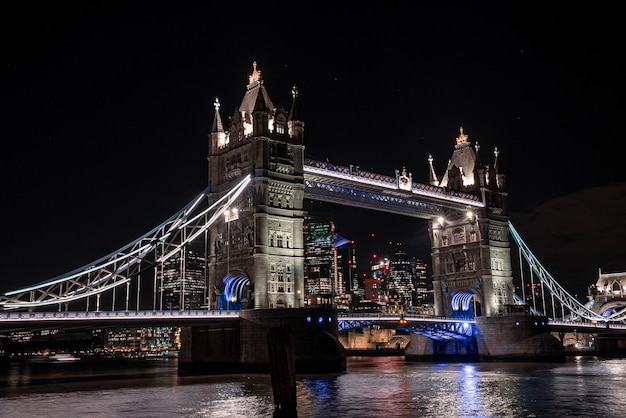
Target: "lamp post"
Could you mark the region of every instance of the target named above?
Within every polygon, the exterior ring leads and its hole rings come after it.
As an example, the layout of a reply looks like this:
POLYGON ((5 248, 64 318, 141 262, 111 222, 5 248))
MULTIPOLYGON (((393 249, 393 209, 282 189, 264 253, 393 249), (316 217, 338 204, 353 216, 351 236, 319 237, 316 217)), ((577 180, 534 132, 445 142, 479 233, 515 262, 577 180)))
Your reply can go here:
MULTIPOLYGON (((227 273, 226 275, 228 281, 230 272, 230 258, 231 236, 231 231, 230 222, 234 220, 238 219, 238 208, 230 208, 225 211, 225 220, 227 224, 227 273)), ((227 303, 227 311, 230 307, 230 301, 231 297, 225 294, 227 303)))

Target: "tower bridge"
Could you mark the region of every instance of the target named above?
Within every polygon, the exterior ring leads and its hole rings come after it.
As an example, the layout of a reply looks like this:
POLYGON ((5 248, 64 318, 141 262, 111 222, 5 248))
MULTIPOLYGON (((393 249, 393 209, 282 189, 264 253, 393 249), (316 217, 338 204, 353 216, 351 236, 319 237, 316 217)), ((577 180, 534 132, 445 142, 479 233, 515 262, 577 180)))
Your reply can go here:
MULTIPOLYGON (((260 329, 265 325, 310 317, 302 311, 301 297, 304 293, 304 198, 427 220, 431 249, 436 317, 471 319, 481 331, 482 350, 492 355, 512 356, 519 352, 551 356, 559 351, 537 335, 549 334, 547 327, 532 328, 537 319, 510 319, 512 307, 528 304, 526 295, 516 296, 510 244, 515 244, 528 266, 528 273, 521 270, 517 281, 539 283, 550 294, 549 306, 532 306, 532 311, 546 327, 550 320, 619 323, 626 321, 626 305, 612 300, 610 309, 603 309, 599 298, 594 309, 575 300, 541 265, 509 220, 505 175, 501 172, 497 148, 492 162, 484 163, 478 143, 472 144, 464 129, 460 130, 445 172, 438 176, 429 157, 428 183, 418 183, 404 166, 392 176, 365 171, 354 165, 346 167, 305 158, 304 123, 299 116, 297 88, 293 87, 290 111, 273 104, 255 64, 240 105, 234 111, 226 130, 222 121, 219 99, 215 99, 215 114, 208 138, 208 187, 177 213, 136 240, 94 262, 52 279, 9 292, 0 297, 0 309, 4 311, 151 311, 165 311, 164 295, 177 295, 177 309, 187 311, 190 299, 185 286, 198 278, 187 276, 191 266, 183 266, 179 289, 166 289, 165 264, 176 258, 185 261, 190 251, 200 251, 204 260, 202 284, 206 311, 234 308, 260 329), (523 334, 524 344, 499 350, 497 337, 509 336, 514 340, 523 334)), ((335 315, 323 330, 336 335, 338 321, 335 315)), ((414 339, 414 352, 429 349, 423 340, 414 339)), ((321 328, 310 327, 310 331, 319 337, 321 328)), ((252 336, 254 327, 242 326, 252 336)), ((252 350, 241 345, 242 354, 252 350)))

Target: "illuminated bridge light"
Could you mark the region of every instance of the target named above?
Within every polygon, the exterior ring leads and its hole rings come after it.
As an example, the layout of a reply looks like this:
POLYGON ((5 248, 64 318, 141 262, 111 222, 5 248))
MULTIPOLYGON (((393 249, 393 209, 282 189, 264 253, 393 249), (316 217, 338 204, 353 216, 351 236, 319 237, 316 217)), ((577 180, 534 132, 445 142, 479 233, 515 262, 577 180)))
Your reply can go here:
POLYGON ((306 320, 309 324, 310 323, 312 319, 311 318, 310 316, 307 316, 306 320))

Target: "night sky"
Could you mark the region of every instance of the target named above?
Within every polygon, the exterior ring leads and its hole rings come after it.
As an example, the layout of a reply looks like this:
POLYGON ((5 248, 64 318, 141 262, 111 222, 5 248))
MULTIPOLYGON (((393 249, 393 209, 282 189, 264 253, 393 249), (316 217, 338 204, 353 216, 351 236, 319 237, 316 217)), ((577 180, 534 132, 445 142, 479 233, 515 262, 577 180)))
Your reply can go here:
MULTIPOLYGON (((283 9, 251 3, 162 6, 156 3, 91 2, 87 5, 15 8, 3 16, 2 171, 3 268, 0 274, 0 293, 43 281, 86 264, 124 246, 168 218, 207 186, 207 137, 214 117, 213 100, 219 97, 223 119, 231 115, 243 97, 253 61, 257 63, 273 103, 290 109, 292 85, 298 86, 301 118, 305 123, 305 156, 391 175, 406 165, 416 182, 428 182, 428 156, 432 154, 437 172, 442 176, 461 125, 472 142, 479 141, 484 162, 493 161, 493 149, 497 146, 507 181, 512 222, 547 269, 568 291, 584 299, 587 286, 596 282, 599 267, 605 272, 626 271, 626 246, 620 237, 626 223, 626 177, 621 149, 624 113, 623 37, 617 6, 587 5, 579 10, 534 1, 504 2, 390 2, 320 3, 283 9)), ((425 221, 355 209, 335 212, 338 233, 357 242, 357 252, 377 251, 388 241, 402 241, 411 255, 430 260, 425 221)))

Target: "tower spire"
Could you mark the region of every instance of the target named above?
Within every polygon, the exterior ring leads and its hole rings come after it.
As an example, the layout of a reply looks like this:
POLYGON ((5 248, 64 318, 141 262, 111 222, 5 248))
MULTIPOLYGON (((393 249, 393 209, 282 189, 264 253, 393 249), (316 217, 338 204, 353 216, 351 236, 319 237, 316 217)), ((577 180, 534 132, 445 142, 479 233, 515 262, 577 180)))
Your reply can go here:
POLYGON ((228 144, 228 136, 224 130, 222 121, 221 116, 219 111, 220 105, 219 99, 216 97, 213 104, 215 109, 215 114, 211 131, 210 135, 211 137, 211 147, 222 148, 228 144))
POLYGON ((435 172, 433 165, 433 160, 432 154, 429 154, 428 160, 429 166, 429 183, 434 186, 439 186, 439 181, 435 172))
POLYGON ((251 75, 249 75, 249 86, 250 86, 255 83, 262 82, 261 73, 261 71, 257 69, 257 63, 255 60, 253 63, 253 70, 251 75))

